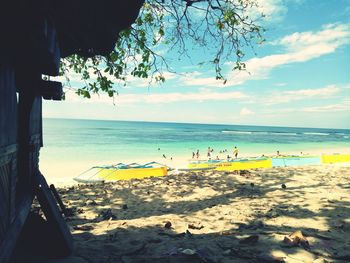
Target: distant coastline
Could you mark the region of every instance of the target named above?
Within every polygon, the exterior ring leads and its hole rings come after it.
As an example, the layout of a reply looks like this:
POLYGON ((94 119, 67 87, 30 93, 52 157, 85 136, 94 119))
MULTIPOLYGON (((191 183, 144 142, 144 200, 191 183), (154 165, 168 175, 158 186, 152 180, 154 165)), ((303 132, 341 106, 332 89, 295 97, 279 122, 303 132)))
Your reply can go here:
POLYGON ((136 120, 125 120, 103 119, 95 119, 75 118, 45 117, 42 119, 53 120, 64 120, 91 121, 95 121, 116 122, 120 122, 141 123, 149 123, 170 124, 183 124, 204 125, 210 125, 231 126, 244 126, 261 127, 270 128, 268 127, 282 128, 286 128, 307 129, 328 129, 345 130, 349 130, 350 132, 350 126, 349 128, 345 128, 323 127, 317 127, 295 126, 291 126, 269 125, 265 125, 243 124, 237 124, 231 123, 233 124, 221 123, 210 123, 188 122, 180 122, 162 121, 158 121, 136 120))

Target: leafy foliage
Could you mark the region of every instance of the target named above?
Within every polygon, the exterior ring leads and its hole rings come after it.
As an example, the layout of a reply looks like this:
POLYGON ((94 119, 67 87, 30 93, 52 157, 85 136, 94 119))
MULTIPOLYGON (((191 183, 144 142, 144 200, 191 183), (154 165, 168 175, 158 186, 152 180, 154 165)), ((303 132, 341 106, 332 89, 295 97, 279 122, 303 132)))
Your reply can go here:
POLYGON ((97 56, 90 58, 85 58, 77 55, 73 55, 62 60, 61 67, 61 74, 66 76, 67 82, 69 83, 68 73, 77 73, 86 84, 82 87, 77 89, 76 93, 89 99, 92 93, 106 92, 111 98, 117 92, 115 85, 126 85, 129 76, 147 79, 158 82, 165 82, 164 69, 171 71, 166 60, 157 50, 165 45, 172 50, 176 49, 180 56, 190 56, 187 47, 192 44, 212 50, 214 54, 210 62, 215 69, 216 79, 226 81, 222 73, 222 65, 226 60, 235 61, 234 70, 245 70, 245 65, 242 61, 244 54, 242 50, 246 45, 252 47, 257 43, 261 43, 265 40, 262 37, 263 28, 257 24, 255 16, 253 11, 256 4, 255 0, 146 0, 135 23, 129 28, 121 32, 114 49, 107 57, 97 56))

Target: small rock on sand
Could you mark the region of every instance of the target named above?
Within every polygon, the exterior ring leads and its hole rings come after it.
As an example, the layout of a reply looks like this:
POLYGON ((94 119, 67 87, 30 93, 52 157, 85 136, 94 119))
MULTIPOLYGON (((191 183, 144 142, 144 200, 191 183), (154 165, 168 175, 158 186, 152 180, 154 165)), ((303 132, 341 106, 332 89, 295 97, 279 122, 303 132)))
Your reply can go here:
POLYGON ((169 221, 166 221, 164 227, 168 229, 170 229, 172 225, 173 224, 169 221))

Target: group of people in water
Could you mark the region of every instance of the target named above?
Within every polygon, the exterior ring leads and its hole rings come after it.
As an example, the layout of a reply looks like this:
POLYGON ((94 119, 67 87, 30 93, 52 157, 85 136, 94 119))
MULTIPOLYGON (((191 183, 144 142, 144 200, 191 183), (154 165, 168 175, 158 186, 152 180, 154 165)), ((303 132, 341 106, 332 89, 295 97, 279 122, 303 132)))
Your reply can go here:
MULTIPOLYGON (((236 159, 238 158, 239 150, 237 146, 234 146, 233 151, 232 149, 232 154, 234 157, 234 158, 227 154, 226 159, 229 160, 236 159)), ((214 150, 213 148, 209 146, 207 150, 207 156, 208 160, 212 160, 212 158, 214 154, 214 150)), ((200 159, 200 152, 198 148, 197 151, 193 152, 192 153, 192 159, 200 159)), ((281 154, 279 150, 277 150, 276 155, 273 156, 276 157, 282 157, 286 155, 281 154)), ((221 155, 224 154, 228 153, 228 150, 226 149, 218 151, 221 155)), ((164 159, 167 159, 167 157, 165 154, 161 154, 164 159)), ((220 160, 219 155, 216 155, 215 159, 218 160, 220 160)), ((261 157, 268 157, 263 154, 261 157)), ((168 159, 173 160, 173 156, 168 159)), ((303 152, 300 152, 300 155, 303 155, 303 152)), ((160 148, 158 148, 158 151, 160 151, 160 148)))
MULTIPOLYGON (((214 153, 214 149, 209 146, 207 150, 207 156, 208 160, 211 160, 214 153)), ((192 159, 199 159, 200 157, 200 153, 198 149, 197 150, 196 152, 192 152, 192 159)), ((233 150, 233 155, 237 160, 238 156, 239 150, 236 145, 233 150)), ((226 149, 218 151, 221 154, 226 153, 229 151, 226 149)), ((232 158, 229 154, 226 156, 227 160, 233 159, 232 158)), ((216 157, 217 161, 218 160, 220 159, 218 155, 216 157)))

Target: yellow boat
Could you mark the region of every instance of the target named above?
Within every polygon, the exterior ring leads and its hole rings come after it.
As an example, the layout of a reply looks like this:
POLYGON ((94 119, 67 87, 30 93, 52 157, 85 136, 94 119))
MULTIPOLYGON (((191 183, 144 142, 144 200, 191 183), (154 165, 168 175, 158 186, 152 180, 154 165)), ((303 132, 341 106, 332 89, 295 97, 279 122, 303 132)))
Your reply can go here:
POLYGON ((269 158, 251 158, 249 159, 241 159, 229 161, 222 161, 213 160, 215 161, 197 162, 193 162, 189 163, 189 169, 212 169, 220 171, 227 171, 244 170, 262 168, 271 168, 272 166, 272 160, 269 158))
POLYGON ((188 165, 189 170, 200 170, 215 169, 216 167, 216 163, 214 162, 200 161, 196 161, 194 162, 190 162, 188 165))
POLYGON ((139 179, 150 177, 158 177, 167 175, 167 167, 162 166, 164 167, 159 167, 153 168, 155 167, 145 168, 128 168, 124 169, 108 168, 101 169, 97 174, 98 178, 108 181, 122 180, 139 179))
POLYGON ((322 163, 328 163, 328 164, 344 162, 350 162, 350 154, 332 154, 330 155, 322 155, 321 157, 322 163))
POLYGON ((105 166, 95 166, 84 172, 78 176, 74 178, 75 181, 85 183, 98 183, 106 181, 126 180, 137 179, 141 179, 149 177, 155 177, 166 176, 168 171, 169 167, 155 162, 152 162, 142 165, 136 163, 128 164, 118 163, 120 164, 105 166))

